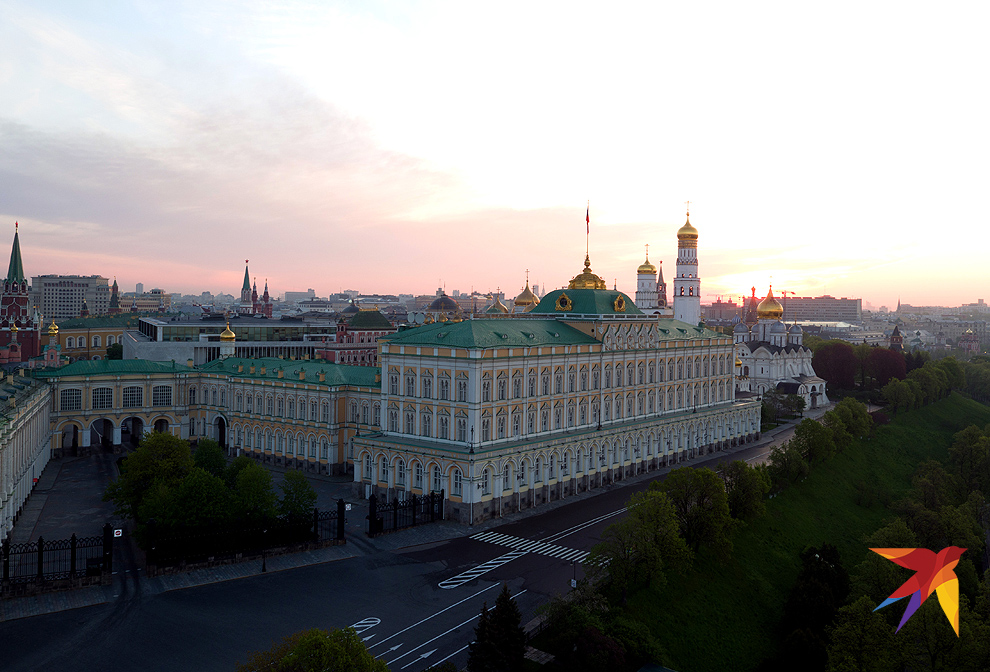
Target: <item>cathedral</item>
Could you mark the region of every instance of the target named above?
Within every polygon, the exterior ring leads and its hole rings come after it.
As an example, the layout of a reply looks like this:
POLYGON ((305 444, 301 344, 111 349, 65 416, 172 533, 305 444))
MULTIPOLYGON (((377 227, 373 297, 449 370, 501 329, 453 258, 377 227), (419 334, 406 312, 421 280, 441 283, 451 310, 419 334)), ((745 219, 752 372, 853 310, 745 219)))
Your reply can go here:
POLYGON ((685 224, 677 231, 678 249, 673 287, 672 305, 668 304, 667 287, 663 277, 662 266, 659 268, 649 261, 648 250, 646 260, 637 268, 637 289, 635 297, 635 306, 646 314, 668 317, 696 326, 701 320, 701 289, 697 251, 699 233, 690 222, 690 215, 688 211, 685 224))
POLYGON ((804 398, 807 408, 812 409, 829 403, 825 389, 826 381, 815 374, 812 364, 812 351, 803 345, 803 329, 795 323, 789 329, 781 319, 783 315, 783 308, 773 295, 771 287, 766 298, 756 306, 756 322, 751 328, 741 321, 734 327, 733 334, 737 357, 737 391, 762 394, 773 388, 783 394, 796 394, 804 398))

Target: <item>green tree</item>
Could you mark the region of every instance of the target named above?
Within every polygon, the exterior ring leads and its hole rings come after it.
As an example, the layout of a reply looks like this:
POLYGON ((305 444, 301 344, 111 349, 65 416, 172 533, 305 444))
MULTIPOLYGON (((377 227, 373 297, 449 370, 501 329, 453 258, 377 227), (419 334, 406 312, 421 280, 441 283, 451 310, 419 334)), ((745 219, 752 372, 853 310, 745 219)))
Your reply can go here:
POLYGON ((474 641, 469 644, 468 651, 467 672, 497 672, 496 662, 498 654, 492 641, 490 629, 490 621, 491 617, 486 601, 482 607, 478 623, 474 630, 475 634, 474 641))
POLYGON ((171 489, 184 479, 194 466, 188 443, 168 433, 152 433, 141 439, 137 449, 123 460, 119 477, 110 483, 104 493, 103 500, 115 503, 117 514, 138 519, 138 513, 145 495, 154 483, 158 482, 164 488, 171 489))
POLYGON ((903 569, 869 549, 874 548, 913 548, 918 547, 917 537, 902 518, 894 518, 876 531, 863 539, 863 560, 856 565, 851 575, 852 596, 866 596, 875 601, 883 601, 906 580, 903 569))
POLYGON ((279 514, 294 520, 300 520, 312 515, 312 512, 316 506, 317 498, 317 493, 302 472, 292 470, 286 473, 280 486, 282 495, 278 503, 278 510, 279 514))
POLYGON ((949 391, 956 389, 964 389, 966 386, 966 377, 964 368, 956 358, 950 356, 942 359, 936 362, 936 366, 945 374, 948 388, 949 391))
POLYGON ((898 669, 897 647, 894 641, 894 632, 881 614, 874 611, 877 603, 866 596, 862 596, 851 604, 840 608, 833 627, 829 628, 828 668, 829 672, 893 672, 898 669))
POLYGON ((223 477, 226 469, 226 461, 219 443, 211 439, 205 438, 199 441, 193 457, 195 465, 218 477, 223 477))
POLYGON ((492 669, 507 672, 511 672, 522 669, 525 655, 526 643, 526 636, 521 624, 521 613, 515 601, 510 594, 507 584, 503 584, 502 590, 496 600, 489 622, 489 635, 498 655, 497 665, 492 669))
POLYGON ((852 346, 854 354, 858 362, 858 371, 860 378, 860 389, 867 389, 867 379, 869 372, 869 363, 872 352, 875 348, 865 343, 861 343, 852 346))
POLYGON ((625 599, 628 588, 649 583, 660 589, 665 583, 667 570, 683 572, 690 561, 691 553, 680 533, 679 522, 670 498, 659 487, 655 481, 646 492, 636 493, 628 501, 629 516, 609 526, 602 534, 602 542, 595 546, 585 563, 586 571, 592 578, 607 577, 611 587, 625 599))
POLYGON ((849 577, 842 565, 838 550, 827 542, 820 547, 809 547, 800 553, 801 569, 785 604, 783 621, 785 636, 781 657, 793 669, 823 669, 827 660, 827 642, 826 627, 831 624, 840 606, 844 603, 849 591, 849 577))
POLYGON ((845 398, 836 405, 832 412, 838 415, 841 419, 849 433, 858 438, 862 438, 870 434, 872 430, 873 421, 869 413, 866 405, 852 398, 845 398))
POLYGON ((772 492, 779 492, 789 483, 793 483, 806 477, 809 472, 809 465, 803 456, 799 446, 790 441, 786 441, 782 445, 772 447, 767 462, 767 472, 770 477, 772 492))
POLYGON ((906 410, 911 408, 914 403, 914 394, 909 385, 904 381, 893 378, 881 389, 881 393, 891 410, 896 414, 899 408, 904 407, 906 410))
POLYGON ((681 530, 686 542, 696 551, 702 544, 716 551, 723 559, 731 555, 732 543, 730 537, 734 522, 730 514, 725 485, 715 472, 707 468, 683 468, 674 469, 658 486, 671 500, 681 530))
POLYGON ((385 661, 376 659, 367 649, 364 643, 351 628, 330 631, 315 628, 286 637, 267 650, 254 653, 246 664, 237 664, 237 672, 389 672, 385 661))
POLYGON ((256 464, 252 458, 243 454, 236 457, 228 463, 225 469, 223 477, 229 488, 234 489, 236 485, 236 480, 241 471, 248 467, 256 464))
POLYGON ((765 499, 770 490, 770 483, 769 476, 765 470, 752 467, 742 460, 736 460, 730 463, 721 465, 718 472, 725 484, 729 507, 731 516, 738 520, 747 520, 757 518, 765 512, 765 499))
POLYGON ((836 447, 833 433, 821 424, 811 419, 805 419, 795 427, 792 444, 798 448, 805 460, 809 463, 823 460, 832 456, 836 451, 836 447))
POLYGON ((106 360, 121 360, 123 357, 123 349, 122 344, 118 343, 114 343, 106 348, 106 360))
POLYGON ((803 414, 803 412, 806 408, 806 401, 803 396, 796 394, 787 394, 784 400, 784 403, 788 411, 792 414, 803 414))
POLYGON ((231 495, 222 479, 198 467, 194 467, 186 477, 175 487, 171 505, 166 515, 157 522, 168 525, 183 525, 189 527, 214 527, 225 524, 231 519, 231 495))
POLYGON ((237 514, 243 519, 250 522, 263 522, 275 517, 277 500, 273 485, 271 474, 264 468, 259 465, 251 463, 240 470, 236 478, 234 492, 234 503, 237 514))
POLYGON ((988 471, 990 471, 990 441, 977 426, 972 425, 954 435, 954 443, 949 449, 949 455, 952 466, 961 479, 966 490, 971 491, 979 487, 985 488, 988 484, 988 471))

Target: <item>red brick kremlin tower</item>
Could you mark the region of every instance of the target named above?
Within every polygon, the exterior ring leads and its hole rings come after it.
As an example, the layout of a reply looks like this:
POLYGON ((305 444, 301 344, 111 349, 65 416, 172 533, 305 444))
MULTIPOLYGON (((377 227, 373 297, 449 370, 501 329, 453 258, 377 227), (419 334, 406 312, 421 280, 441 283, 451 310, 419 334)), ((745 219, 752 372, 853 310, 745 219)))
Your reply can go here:
POLYGON ((39 355, 40 351, 39 325, 35 319, 34 312, 31 308, 28 283, 24 273, 18 233, 18 225, 15 221, 15 232, 7 275, 3 283, 2 295, 0 295, 0 347, 10 346, 10 361, 25 361, 39 355), (15 356, 14 350, 19 350, 19 356, 15 356))

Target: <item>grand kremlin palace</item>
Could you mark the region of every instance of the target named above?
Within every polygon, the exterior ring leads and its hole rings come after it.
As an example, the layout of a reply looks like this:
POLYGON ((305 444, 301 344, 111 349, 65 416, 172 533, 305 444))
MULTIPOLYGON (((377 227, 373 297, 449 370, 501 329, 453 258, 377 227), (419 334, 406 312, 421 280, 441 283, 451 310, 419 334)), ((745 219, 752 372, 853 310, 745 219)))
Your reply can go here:
MULTIPOLYGON (((54 396, 51 446, 56 456, 98 442, 117 448, 149 431, 166 431, 186 439, 215 438, 233 454, 247 454, 263 462, 320 473, 353 473, 355 494, 404 498, 412 494, 444 491, 447 518, 467 522, 533 506, 759 438, 761 405, 754 398, 736 399, 736 359, 731 338, 701 327, 696 257, 681 253, 677 270, 691 291, 681 291, 675 278, 674 315, 689 316, 690 323, 666 314, 645 314, 624 293, 608 289, 586 258, 584 269, 564 288, 530 300, 525 312, 461 319, 459 315, 441 316, 434 322, 401 330, 379 340, 378 367, 339 365, 320 360, 235 358, 235 335, 228 328, 221 337, 221 358, 200 366, 139 360, 83 361, 33 374, 49 383, 54 396)), ((678 233, 679 248, 694 249, 698 232, 688 223, 678 233)))

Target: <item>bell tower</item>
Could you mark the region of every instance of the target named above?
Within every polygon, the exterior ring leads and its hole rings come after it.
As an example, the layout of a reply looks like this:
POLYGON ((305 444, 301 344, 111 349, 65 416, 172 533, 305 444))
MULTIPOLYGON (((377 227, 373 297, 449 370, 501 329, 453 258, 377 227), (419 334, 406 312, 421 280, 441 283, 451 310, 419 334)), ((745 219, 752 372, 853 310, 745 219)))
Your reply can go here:
POLYGON ((673 287, 673 300, 674 318, 691 325, 697 325, 701 319, 700 300, 700 278, 698 272, 697 244, 698 240, 698 230, 690 224, 688 210, 686 218, 686 223, 677 231, 678 249, 673 287))

